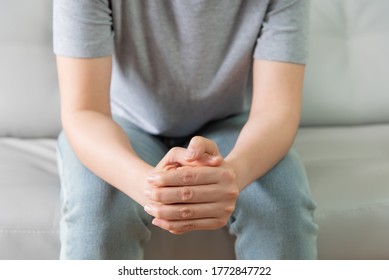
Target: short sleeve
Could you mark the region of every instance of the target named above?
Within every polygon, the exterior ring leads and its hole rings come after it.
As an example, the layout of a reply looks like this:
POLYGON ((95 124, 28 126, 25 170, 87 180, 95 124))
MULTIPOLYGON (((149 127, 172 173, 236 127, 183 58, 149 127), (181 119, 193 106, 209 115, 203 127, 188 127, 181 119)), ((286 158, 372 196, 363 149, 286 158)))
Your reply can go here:
POLYGON ((107 56, 112 54, 113 50, 113 38, 112 15, 110 5, 110 1, 106 0, 54 0, 53 17, 53 37, 54 53, 58 55, 82 58, 107 56))
POLYGON ((301 64, 305 64, 307 59, 308 51, 309 15, 309 0, 270 0, 267 12, 259 34, 253 56, 256 59, 260 59, 287 62, 301 64))

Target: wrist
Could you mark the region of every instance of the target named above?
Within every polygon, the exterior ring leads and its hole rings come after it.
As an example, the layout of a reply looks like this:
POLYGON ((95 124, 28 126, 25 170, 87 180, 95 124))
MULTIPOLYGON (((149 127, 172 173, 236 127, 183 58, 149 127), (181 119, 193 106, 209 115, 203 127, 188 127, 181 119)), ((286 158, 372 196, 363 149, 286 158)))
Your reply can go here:
POLYGON ((147 182, 147 178, 150 174, 154 168, 143 161, 139 159, 129 162, 126 166, 127 171, 125 174, 123 183, 124 189, 123 187, 123 192, 142 206, 144 206, 149 201, 145 195, 146 190, 149 186, 147 182))
POLYGON ((247 170, 243 161, 238 158, 230 156, 225 157, 225 161, 232 169, 236 177, 236 181, 239 191, 241 191, 250 183, 246 181, 247 176, 245 171, 247 170))

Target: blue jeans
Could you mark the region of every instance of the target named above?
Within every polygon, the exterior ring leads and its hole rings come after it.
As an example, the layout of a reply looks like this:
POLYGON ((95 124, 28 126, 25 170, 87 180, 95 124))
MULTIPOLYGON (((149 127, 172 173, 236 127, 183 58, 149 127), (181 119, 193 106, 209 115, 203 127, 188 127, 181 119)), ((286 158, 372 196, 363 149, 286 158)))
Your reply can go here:
MULTIPOLYGON (((149 225, 152 219, 139 204, 92 173, 79 161, 62 132, 58 142, 58 159, 61 182, 62 215, 60 228, 61 246, 61 259, 140 259, 144 256, 142 246, 150 237, 149 225)), ((263 176, 248 186, 241 192, 236 204, 236 208, 228 223, 229 232, 236 236, 235 250, 237 259, 315 259, 317 255, 316 244, 317 227, 312 220, 315 204, 312 199, 304 167, 295 152, 291 150, 279 163, 263 176)), ((131 141, 133 148, 141 158, 153 166, 157 164, 172 146, 185 146, 192 137, 176 138, 164 138, 150 135, 122 119, 115 117, 115 121, 123 128, 131 141)), ((210 123, 196 133, 216 142, 222 155, 226 156, 232 148, 247 118, 245 114, 210 123)))

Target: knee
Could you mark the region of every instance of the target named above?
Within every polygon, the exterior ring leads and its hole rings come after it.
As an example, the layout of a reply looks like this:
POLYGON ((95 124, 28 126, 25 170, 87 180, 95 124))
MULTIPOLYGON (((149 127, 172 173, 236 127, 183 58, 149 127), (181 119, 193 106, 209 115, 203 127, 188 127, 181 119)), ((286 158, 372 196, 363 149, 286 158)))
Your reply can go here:
POLYGON ((281 213, 285 213, 285 217, 300 216, 308 215, 312 216, 316 206, 311 194, 309 184, 304 167, 297 153, 291 150, 285 157, 262 177, 255 181, 240 193, 237 206, 246 210, 254 215, 258 215, 259 210, 267 212, 268 215, 275 217, 281 213))
POLYGON ((58 139, 57 149, 58 165, 61 182, 61 197, 63 210, 63 214, 73 214, 78 217, 88 217, 92 220, 99 218, 100 220, 112 213, 117 212, 115 205, 129 206, 123 211, 132 212, 132 204, 136 204, 135 202, 115 188, 96 175, 85 166, 77 157, 64 134, 62 132, 58 139))
POLYGON ((62 205, 61 216, 61 254, 63 258, 97 258, 120 258, 124 256, 131 258, 139 255, 132 252, 140 252, 139 245, 150 237, 146 226, 150 218, 140 205, 123 193, 96 175, 80 162, 63 133, 58 137, 57 151, 58 165, 61 181, 61 201, 62 205))
POLYGON ((92 216, 97 215, 101 217, 105 217, 105 213, 109 213, 124 212, 128 213, 127 217, 134 217, 138 216, 140 206, 136 202, 92 172, 80 161, 70 145, 63 132, 59 135, 57 147, 58 166, 61 179, 61 196, 63 207, 79 211, 86 212, 81 214, 92 216))
POLYGON ((293 149, 288 152, 288 154, 276 165, 260 180, 263 187, 269 189, 269 192, 273 194, 274 200, 281 207, 297 211, 314 211, 316 205, 312 196, 308 179, 304 166, 298 154, 293 149))
MULTIPOLYGON (((259 238, 266 241, 272 249, 269 251, 259 245, 254 248, 261 248, 259 251, 264 252, 267 257, 276 258, 315 258, 316 235, 317 227, 313 219, 315 204, 310 193, 309 186, 303 167, 296 153, 292 151, 287 155, 265 175, 254 182, 242 191, 237 202, 237 206, 232 218, 231 227, 232 232, 236 234, 246 234, 252 239, 259 238)), ((259 250, 252 253, 253 257, 259 250)), ((240 238, 242 243, 245 238, 240 238)), ((242 252, 243 255, 247 254, 242 252)))
POLYGON ((113 190, 111 186, 91 171, 80 161, 63 133, 61 133, 58 139, 57 146, 57 156, 58 166, 61 182, 61 187, 62 195, 66 195, 66 198, 70 197, 73 201, 82 201, 81 205, 88 205, 87 201, 99 201, 102 199, 112 196, 113 190))

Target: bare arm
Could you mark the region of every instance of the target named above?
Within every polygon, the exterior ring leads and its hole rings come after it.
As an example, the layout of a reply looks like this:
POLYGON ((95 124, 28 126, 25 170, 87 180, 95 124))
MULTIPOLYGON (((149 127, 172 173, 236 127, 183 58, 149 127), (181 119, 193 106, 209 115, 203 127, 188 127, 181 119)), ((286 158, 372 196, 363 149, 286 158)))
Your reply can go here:
POLYGON ((126 194, 142 205, 146 203, 144 192, 146 185, 146 177, 153 168, 140 159, 134 151, 124 131, 112 120, 109 97, 112 61, 112 57, 107 57, 88 59, 80 59, 61 57, 57 57, 57 63, 61 96, 61 115, 64 132, 79 159, 91 170, 100 177, 126 194))
POLYGON ((287 152, 290 148, 294 140, 298 127, 300 118, 302 90, 304 71, 304 65, 267 61, 255 60, 253 68, 253 97, 249 120, 243 128, 235 146, 231 153, 226 157, 226 161, 233 167, 237 176, 237 181, 239 189, 241 190, 254 180, 261 177, 279 161, 287 152))

